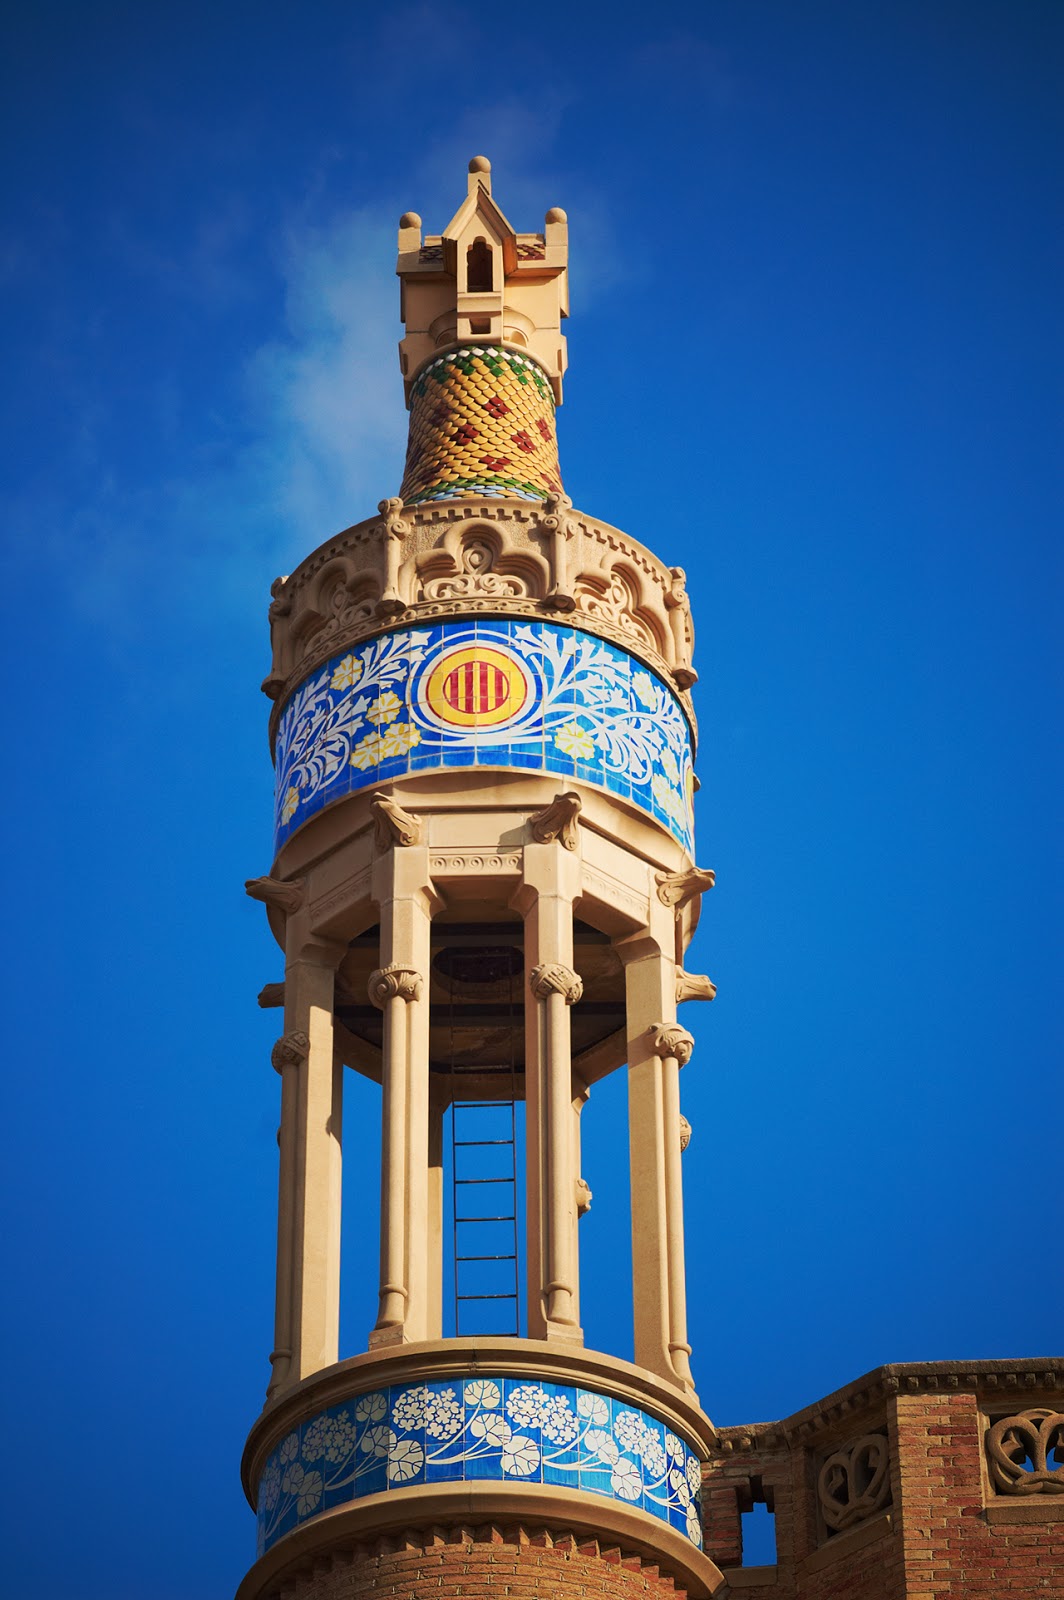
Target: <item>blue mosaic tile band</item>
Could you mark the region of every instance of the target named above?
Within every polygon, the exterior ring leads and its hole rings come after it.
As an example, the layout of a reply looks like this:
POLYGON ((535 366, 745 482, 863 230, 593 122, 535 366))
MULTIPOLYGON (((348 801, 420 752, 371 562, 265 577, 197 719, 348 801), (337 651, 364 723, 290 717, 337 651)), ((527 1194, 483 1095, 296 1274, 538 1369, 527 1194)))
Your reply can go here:
POLYGON ((634 802, 660 821, 689 852, 692 848, 693 774, 689 725, 672 690, 625 650, 572 627, 536 620, 502 620, 451 623, 377 636, 329 662, 301 685, 282 712, 277 739, 276 847, 325 805, 357 790, 433 768, 473 766, 522 768, 581 779, 634 802))
POLYGON ((387 1387, 331 1407, 291 1431, 267 1460, 259 1485, 258 1550, 260 1556, 284 1535, 321 1512, 370 1494, 453 1481, 484 1480, 552 1484, 603 1496, 647 1512, 702 1547, 700 1462, 684 1441, 648 1413, 591 1390, 519 1378, 480 1377, 387 1387))

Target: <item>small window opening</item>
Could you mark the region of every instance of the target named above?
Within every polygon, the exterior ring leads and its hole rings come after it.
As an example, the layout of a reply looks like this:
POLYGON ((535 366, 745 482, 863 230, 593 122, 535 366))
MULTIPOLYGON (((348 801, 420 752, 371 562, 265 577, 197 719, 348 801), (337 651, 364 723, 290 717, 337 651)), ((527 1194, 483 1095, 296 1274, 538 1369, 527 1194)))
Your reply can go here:
POLYGON ((471 335, 481 335, 490 334, 491 330, 491 322, 490 318, 470 318, 469 323, 469 330, 471 335))
POLYGON ((776 1565, 777 1559, 773 1487, 765 1485, 760 1477, 752 1477, 745 1493, 740 1490, 739 1505, 741 1516, 741 1563, 744 1568, 776 1565))
POLYGON ((467 290, 472 293, 481 292, 489 292, 493 290, 493 254, 490 246, 484 238, 478 238, 469 247, 467 253, 467 290))

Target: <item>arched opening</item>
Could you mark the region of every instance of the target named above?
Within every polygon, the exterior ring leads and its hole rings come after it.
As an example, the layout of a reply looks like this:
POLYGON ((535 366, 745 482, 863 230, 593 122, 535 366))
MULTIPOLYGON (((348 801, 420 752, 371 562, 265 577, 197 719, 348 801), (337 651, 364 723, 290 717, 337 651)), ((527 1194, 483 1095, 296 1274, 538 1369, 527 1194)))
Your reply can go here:
POLYGON ((467 292, 489 292, 493 290, 493 255, 491 247, 484 238, 477 238, 469 247, 467 253, 467 292))

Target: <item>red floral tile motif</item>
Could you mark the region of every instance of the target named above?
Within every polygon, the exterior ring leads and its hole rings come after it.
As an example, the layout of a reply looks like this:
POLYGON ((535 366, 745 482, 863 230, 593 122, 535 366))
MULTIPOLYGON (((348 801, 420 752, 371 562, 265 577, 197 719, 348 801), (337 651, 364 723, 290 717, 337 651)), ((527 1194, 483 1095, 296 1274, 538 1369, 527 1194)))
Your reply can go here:
POLYGON ((544 440, 550 443, 552 440, 552 432, 550 426, 544 419, 540 418, 537 423, 538 428, 544 440))
POLYGON ((452 436, 454 442, 466 441, 470 442, 478 437, 478 432, 471 424, 465 423, 458 427, 452 436))
POLYGON ((535 452, 536 447, 534 442, 526 431, 522 430, 511 436, 512 440, 523 452, 531 454, 535 452))
POLYGON ((433 424, 442 428, 446 426, 452 419, 452 413, 450 408, 445 405, 439 405, 432 410, 430 417, 433 424))
POLYGON ((485 410, 493 417, 500 417, 509 413, 510 409, 501 398, 497 396, 493 396, 484 403, 485 410))
POLYGON ((498 471, 511 464, 510 458, 500 457, 489 455, 479 457, 479 462, 492 471, 498 471))

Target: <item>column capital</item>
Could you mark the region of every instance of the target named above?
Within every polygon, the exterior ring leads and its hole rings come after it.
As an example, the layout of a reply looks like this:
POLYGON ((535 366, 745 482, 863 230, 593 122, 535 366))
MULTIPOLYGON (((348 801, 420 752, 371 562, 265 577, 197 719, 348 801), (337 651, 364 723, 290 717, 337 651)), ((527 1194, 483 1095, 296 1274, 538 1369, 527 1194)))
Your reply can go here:
POLYGON ((310 1041, 306 1032, 295 1030, 282 1035, 276 1042, 271 1053, 271 1064, 279 1074, 287 1067, 297 1066, 308 1058, 310 1047, 310 1041))
POLYGON ((681 1067, 688 1062, 693 1051, 695 1041, 692 1034, 687 1030, 677 1025, 664 1025, 656 1022, 647 1030, 651 1037, 651 1053, 662 1059, 674 1059, 681 1067))
POLYGON ((422 998, 423 976, 415 969, 398 965, 391 965, 373 972, 368 982, 368 991, 371 1002, 380 1009, 384 1008, 389 1000, 399 997, 408 1003, 422 998))
POLYGON ((560 963, 548 962, 534 967, 529 976, 530 988, 536 1000, 546 1000, 553 992, 562 995, 567 1005, 571 1005, 579 1001, 583 993, 582 980, 572 969, 560 963))

